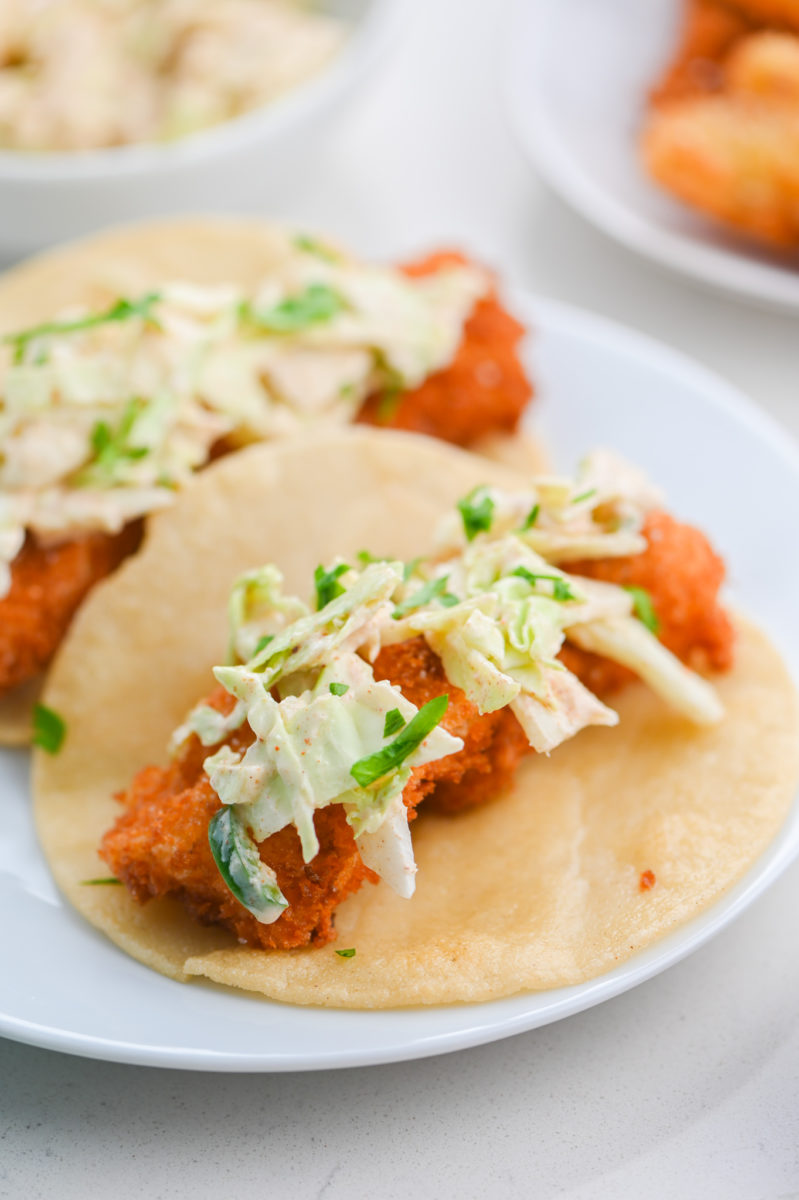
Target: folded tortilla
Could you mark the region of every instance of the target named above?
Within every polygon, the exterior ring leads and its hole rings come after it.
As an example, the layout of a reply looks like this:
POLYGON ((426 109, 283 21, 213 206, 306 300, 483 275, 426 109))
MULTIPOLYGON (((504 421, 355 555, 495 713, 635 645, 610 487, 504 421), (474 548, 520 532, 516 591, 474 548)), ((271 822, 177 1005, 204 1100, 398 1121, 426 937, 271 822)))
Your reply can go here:
POLYGON ((435 521, 456 499, 480 482, 518 488, 523 481, 507 469, 441 444, 401 434, 351 428, 295 442, 253 447, 200 474, 177 506, 151 520, 143 550, 95 590, 79 614, 49 676, 44 699, 67 721, 67 737, 59 755, 34 754, 35 813, 42 844, 60 888, 85 917, 137 959, 178 980, 201 976, 291 1003, 366 1008, 488 1000, 523 991, 580 983, 609 970, 711 905, 748 869, 775 836, 787 814, 799 776, 799 721, 795 691, 776 651, 756 628, 740 622, 735 668, 715 681, 727 712, 719 727, 698 729, 670 711, 646 688, 634 684, 612 699, 622 717, 619 727, 585 730, 547 758, 532 754, 523 761, 512 792, 479 809, 448 817, 422 812, 412 827, 418 868, 417 893, 402 901, 383 884, 365 886, 336 910, 337 942, 327 947, 278 952, 242 947, 227 930, 200 927, 170 900, 138 905, 120 885, 89 886, 83 881, 109 875, 96 850, 118 810, 113 798, 145 764, 165 762, 168 737, 190 707, 211 689, 210 667, 225 658, 227 590, 237 573, 272 560, 285 572, 287 591, 307 592, 315 565, 365 548, 407 559, 427 548, 435 521), (338 957, 335 948, 356 948, 355 957, 338 957))
MULTIPOLYGON (((233 282, 246 289, 254 288, 286 257, 286 231, 273 224, 248 218, 182 218, 129 226, 104 232, 30 259, 0 277, 0 335, 32 326, 71 306, 103 309, 121 295, 139 295, 166 281, 178 280, 204 285, 233 282)), ((39 695, 39 683, 17 688, 0 698, 0 746, 26 743, 30 740, 32 707, 39 695)), ((529 433, 488 435, 476 449, 484 456, 535 472, 546 468, 546 455, 529 433)))

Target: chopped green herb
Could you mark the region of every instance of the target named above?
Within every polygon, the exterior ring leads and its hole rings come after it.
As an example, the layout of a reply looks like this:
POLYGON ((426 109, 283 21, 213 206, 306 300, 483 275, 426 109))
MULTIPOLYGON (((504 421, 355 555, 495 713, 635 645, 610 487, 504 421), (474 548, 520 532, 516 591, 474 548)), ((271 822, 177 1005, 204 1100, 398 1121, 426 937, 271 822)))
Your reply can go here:
POLYGON ((458 502, 457 507, 461 514, 466 538, 469 542, 480 532, 486 532, 490 530, 493 520, 494 502, 482 486, 477 486, 469 494, 458 502))
POLYGON ((596 488, 591 488, 572 498, 570 502, 572 504, 578 504, 588 499, 596 494, 597 490, 596 488))
POLYGON ((577 599, 568 582, 560 576, 532 572, 521 565, 511 572, 512 576, 520 577, 534 586, 541 580, 553 582, 553 598, 558 601, 568 601, 577 599))
POLYGON ((98 877, 81 881, 82 886, 118 885, 121 885, 121 880, 115 877, 98 877))
POLYGON ((394 741, 379 751, 355 762, 350 773, 361 787, 366 787, 397 767, 417 748, 428 734, 438 725, 446 711, 448 704, 448 695, 442 695, 430 701, 422 707, 400 733, 394 741))
POLYGON ((521 527, 521 531, 527 531, 536 524, 540 511, 540 503, 535 503, 527 515, 521 527))
POLYGON ((329 686, 329 692, 335 696, 343 696, 349 689, 349 685, 337 682, 332 682, 329 686))
POLYGON ((257 917, 271 916, 276 908, 285 909, 288 904, 265 864, 261 860, 257 844, 253 841, 242 820, 231 807, 222 806, 209 821, 208 835, 211 851, 222 878, 235 898, 257 917))
POLYGON ((314 578, 317 600, 317 612, 338 596, 343 594, 345 589, 338 581, 341 576, 351 569, 348 564, 341 563, 327 572, 321 564, 315 569, 314 578))
POLYGON ((418 556, 405 563, 403 570, 403 581, 407 582, 411 577, 422 560, 422 556, 418 556))
POLYGON ((347 307, 346 301, 333 289, 325 284, 316 283, 308 286, 303 292, 288 297, 267 311, 257 312, 246 302, 242 312, 243 317, 261 331, 271 333, 293 333, 330 320, 347 307))
POLYGON ((309 235, 299 234, 294 239, 294 244, 296 248, 331 263, 338 262, 338 256, 331 250, 323 244, 309 235))
POLYGON ((2 343, 14 346, 14 363, 23 363, 28 345, 40 338, 78 332, 104 324, 123 321, 136 317, 156 324, 151 310, 161 299, 160 293, 149 293, 140 298, 132 300, 122 298, 118 300, 107 310, 71 320, 46 322, 19 332, 5 335, 2 339, 2 343))
POLYGON ((66 735, 66 725, 63 719, 58 713, 44 705, 38 703, 34 706, 33 717, 33 744, 53 755, 57 754, 61 748, 66 735))
POLYGON ((446 592, 441 594, 438 598, 440 604, 445 607, 451 607, 460 603, 459 598, 455 595, 449 592, 446 592))
POLYGON ((335 954, 343 958, 353 958, 356 954, 356 948, 347 948, 345 949, 336 949, 335 954))
POLYGON ((625 585, 625 589, 632 596, 634 613, 650 632, 656 635, 660 627, 660 621, 655 611, 651 595, 646 589, 632 585, 625 585))
MULTIPOLYGON (((398 620, 410 612, 436 599, 443 599, 445 591, 449 576, 444 576, 428 582, 423 585, 409 597, 398 605, 392 613, 392 618, 398 620)), ((455 597, 455 603, 459 602, 455 597)))
POLYGON ((376 366, 384 380, 384 385, 379 398, 377 413, 377 419, 380 424, 386 424, 393 419, 401 402, 403 393, 408 389, 404 376, 391 365, 381 351, 375 351, 375 358, 376 366))
POLYGON ((136 396, 129 401, 124 410, 118 426, 115 431, 104 421, 98 421, 92 429, 90 437, 91 446, 94 456, 93 461, 80 473, 84 482, 92 482, 98 473, 105 475, 111 473, 120 461, 137 461, 149 454, 149 448, 145 446, 129 445, 129 440, 137 419, 146 408, 146 402, 136 396))
POLYGON ((256 656, 274 639, 274 635, 263 635, 258 639, 252 657, 256 656))
POLYGON ((399 710, 395 708, 386 713, 383 735, 384 739, 389 737, 396 733, 401 729, 405 727, 406 723, 399 710))

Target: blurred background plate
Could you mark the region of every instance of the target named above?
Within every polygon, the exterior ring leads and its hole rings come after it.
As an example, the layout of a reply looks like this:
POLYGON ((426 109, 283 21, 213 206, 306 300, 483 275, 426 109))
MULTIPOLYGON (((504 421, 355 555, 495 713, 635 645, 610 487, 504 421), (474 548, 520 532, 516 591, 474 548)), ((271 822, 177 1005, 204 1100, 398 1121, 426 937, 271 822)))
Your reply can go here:
POLYGON ((511 118, 524 149, 550 185, 585 218, 630 249, 699 282, 773 309, 799 311, 799 257, 784 258, 753 247, 669 198, 648 180, 637 154, 637 137, 648 92, 675 48, 683 0, 516 0, 509 30, 509 65, 506 89, 511 118))
POLYGON ((356 93, 379 62, 394 47, 409 16, 402 0, 320 0, 317 8, 347 21, 352 28, 343 49, 324 70, 269 104, 202 131, 170 143, 133 145, 70 153, 22 153, 0 149, 0 258, 10 261, 48 245, 112 225, 156 215, 195 212, 264 212, 267 206, 283 201, 317 172, 321 154, 346 102, 356 93))
MULTIPOLYGON (((0 791, 4 818, 0 857, 0 905, 9 918, 0 924, 0 1035, 38 1046, 118 1062, 219 1071, 282 1071, 353 1066, 420 1058, 485 1043, 559 1020, 626 991, 666 969, 706 942, 751 904, 799 853, 799 805, 795 807, 778 838, 743 879, 708 911, 610 973, 582 985, 481 1004, 384 1011, 341 1011, 287 1006, 201 982, 180 985, 126 956, 72 910, 58 894, 36 843, 28 792, 27 753, 0 752, 0 791)), ((539 392, 531 414, 560 466, 569 468, 590 445, 608 444, 640 463, 669 494, 675 512, 706 529, 731 564, 732 601, 757 616, 781 649, 795 678, 799 680, 799 637, 794 602, 799 590, 799 558, 784 553, 795 541, 795 514, 799 506, 799 462, 777 426, 719 378, 663 345, 581 311, 516 292, 509 296, 510 307, 533 331, 526 360, 539 392), (765 564, 780 563, 779 587, 765 564)))

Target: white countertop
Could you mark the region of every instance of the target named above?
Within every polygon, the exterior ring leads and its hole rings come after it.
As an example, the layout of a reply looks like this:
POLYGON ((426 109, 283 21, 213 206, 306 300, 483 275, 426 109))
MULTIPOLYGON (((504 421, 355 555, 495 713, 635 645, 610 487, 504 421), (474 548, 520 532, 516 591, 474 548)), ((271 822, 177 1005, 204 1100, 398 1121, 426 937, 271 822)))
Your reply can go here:
MULTIPOLYGON (((573 1200, 651 1197, 655 1200, 784 1200, 799 1196, 799 966, 795 915, 799 910, 799 866, 795 866, 745 916, 693 957, 633 992, 569 1020, 489 1046, 416 1063, 307 1075, 257 1076, 209 1075, 93 1063, 0 1040, 0 1197, 232 1197, 242 1195, 343 1200, 378 1198, 564 1197, 573 1200)), ((364 92, 301 194, 273 214, 329 231, 366 253, 398 256, 442 243, 470 247, 523 286, 602 312, 673 344, 720 372, 775 415, 795 436, 799 431, 796 320, 761 312, 681 283, 624 252, 572 214, 539 182, 513 142, 501 107, 502 41, 507 6, 497 0, 420 0, 394 57, 364 92)))

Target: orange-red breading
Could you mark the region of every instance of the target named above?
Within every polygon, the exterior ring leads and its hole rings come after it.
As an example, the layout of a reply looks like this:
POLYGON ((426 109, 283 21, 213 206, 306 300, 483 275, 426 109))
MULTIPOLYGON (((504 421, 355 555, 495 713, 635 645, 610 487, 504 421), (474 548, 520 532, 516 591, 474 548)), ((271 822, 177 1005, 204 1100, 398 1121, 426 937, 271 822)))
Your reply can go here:
MULTIPOLYGON (((321 849, 310 864, 303 861, 299 837, 292 825, 259 844, 262 859, 275 869, 280 888, 291 906, 274 924, 260 924, 231 894, 219 873, 211 853, 208 838, 208 823, 221 804, 202 769, 203 760, 213 751, 193 737, 169 768, 148 767, 138 773, 127 792, 119 796, 126 808, 102 841, 101 856, 139 902, 168 895, 178 899, 193 918, 204 924, 222 924, 247 943, 264 948, 290 948, 310 943, 322 945, 334 938, 332 914, 339 903, 365 881, 377 879, 363 864, 341 806, 331 806, 316 813, 315 826, 321 849)), ((247 724, 227 740, 227 745, 240 750, 252 741, 252 732, 247 724)), ((207 702, 225 713, 232 707, 232 698, 220 688, 207 702)))
MULTIPOLYGON (((357 418, 362 422, 418 432, 466 447, 489 433, 515 431, 533 391, 518 356, 518 345, 526 330, 501 305, 495 292, 491 292, 477 303, 464 328, 464 336, 455 358, 450 366, 432 375, 415 390, 403 393, 394 400, 385 396, 370 397, 357 418)), ((445 266, 465 263, 466 259, 456 252, 441 252, 402 268, 411 277, 433 273, 445 266)))
POLYGON ((141 535, 141 526, 137 523, 116 536, 97 533, 49 547, 40 546, 30 537, 12 564, 10 590, 0 601, 0 693, 28 680, 44 669, 61 641, 80 603, 95 583, 113 570, 123 558, 137 548, 141 535))
MULTIPOLYGON (((288 949, 309 943, 321 945, 333 938, 333 912, 345 897, 376 876, 363 865, 342 807, 336 804, 316 812, 315 824, 321 852, 308 864, 303 862, 297 830, 290 826, 260 844, 261 859, 272 867, 290 907, 274 924, 262 925, 232 896, 217 870, 208 842, 208 822, 220 803, 201 767, 204 760, 213 750, 192 737, 177 759, 168 768, 148 767, 137 774, 129 790, 119 797, 126 809, 102 841, 101 856, 140 902, 159 896, 174 896, 200 923, 220 923, 253 946, 288 949)), ((446 691, 451 697, 443 725, 466 742, 462 752, 415 769, 403 796, 412 817, 419 802, 431 795, 437 806, 448 811, 468 807, 498 795, 510 784, 518 758, 529 749, 518 723, 507 710, 481 716, 460 690, 448 684, 439 660, 422 639, 383 649, 376 662, 376 676, 394 681, 418 707, 446 691)), ((253 739, 248 725, 227 740, 234 749, 243 748, 253 739)), ((230 711, 232 698, 219 689, 208 702, 223 711, 230 711)))
MULTIPOLYGON (((732 664, 734 633, 729 617, 719 601, 718 593, 725 576, 724 564, 702 532, 661 512, 649 513, 643 532, 649 545, 642 554, 626 558, 597 560, 569 564, 569 571, 625 586, 639 586, 649 592, 659 624, 658 637, 668 648, 691 667, 700 670, 727 670, 732 664)), ((567 644, 560 655, 566 666, 577 674, 592 691, 605 695, 633 677, 626 668, 567 644)))

